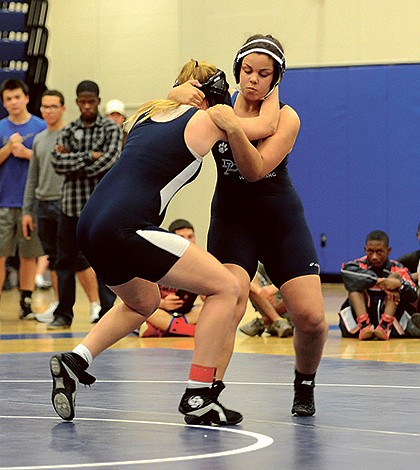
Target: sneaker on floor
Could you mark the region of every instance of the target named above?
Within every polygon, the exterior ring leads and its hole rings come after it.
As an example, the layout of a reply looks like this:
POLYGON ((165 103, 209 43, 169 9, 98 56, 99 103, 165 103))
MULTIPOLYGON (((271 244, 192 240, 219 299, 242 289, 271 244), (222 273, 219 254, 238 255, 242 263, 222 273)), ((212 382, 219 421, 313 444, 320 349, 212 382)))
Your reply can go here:
POLYGON ((214 383, 212 388, 186 389, 179 406, 179 411, 185 415, 184 420, 186 424, 195 425, 234 425, 239 423, 244 419, 241 413, 226 408, 218 401, 218 397, 225 387, 224 383, 219 380, 214 383))
POLYGON ((35 315, 32 311, 31 306, 31 298, 27 297, 26 297, 20 301, 19 318, 23 320, 35 319, 35 315))
POLYGON ((54 312, 56 309, 59 303, 58 301, 53 301, 49 306, 44 312, 39 314, 35 314, 35 318, 38 322, 45 323, 50 323, 54 321, 54 312))
POLYGON ((294 389, 294 399, 293 406, 291 411, 293 415, 298 416, 310 416, 314 415, 316 411, 315 407, 314 396, 314 389, 315 385, 313 381, 305 381, 297 384, 295 380, 294 389))
POLYGON ((35 285, 38 289, 47 290, 51 288, 52 286, 52 282, 45 279, 41 274, 37 274, 35 277, 35 285))
POLYGON ((70 328, 71 324, 65 318, 60 316, 61 317, 57 317, 51 322, 47 325, 47 329, 52 329, 50 330, 59 329, 66 329, 70 328))
POLYGON ((75 415, 75 403, 76 393, 79 382, 85 385, 92 385, 97 379, 85 371, 84 366, 88 367, 86 361, 76 354, 71 352, 54 355, 50 360, 50 371, 53 379, 52 400, 53 407, 58 415, 64 420, 71 421, 75 415))
POLYGON ((91 302, 90 307, 90 322, 93 323, 97 323, 100 318, 100 313, 102 308, 100 303, 96 302, 91 302))
POLYGON ((418 328, 420 328, 420 313, 416 312, 411 316, 411 320, 414 325, 418 328))
POLYGON ((394 317, 392 317, 386 314, 382 314, 381 317, 380 321, 377 327, 375 328, 374 333, 375 337, 379 339, 380 340, 389 340, 391 332, 391 328, 393 324, 394 320, 394 317))
POLYGON ((357 318, 357 322, 359 326, 359 335, 358 337, 360 341, 368 340, 372 339, 374 336, 374 328, 372 324, 370 322, 369 316, 367 313, 362 315, 357 318))
POLYGON ((265 331, 269 334, 273 336, 284 337, 289 337, 293 335, 293 327, 287 320, 283 319, 276 320, 278 321, 273 322, 267 327, 265 331))
POLYGON ((263 321, 259 318, 258 317, 253 320, 239 327, 239 330, 249 336, 261 336, 265 330, 265 326, 263 321))

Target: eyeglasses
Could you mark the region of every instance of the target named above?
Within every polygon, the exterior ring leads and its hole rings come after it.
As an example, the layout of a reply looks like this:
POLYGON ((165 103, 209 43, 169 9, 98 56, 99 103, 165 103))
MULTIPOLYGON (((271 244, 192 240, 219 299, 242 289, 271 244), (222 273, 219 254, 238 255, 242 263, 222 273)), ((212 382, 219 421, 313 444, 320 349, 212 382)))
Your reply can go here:
POLYGON ((57 111, 57 110, 62 107, 58 105, 49 105, 51 106, 45 105, 41 105, 40 107, 41 111, 46 111, 50 110, 53 111, 57 111))

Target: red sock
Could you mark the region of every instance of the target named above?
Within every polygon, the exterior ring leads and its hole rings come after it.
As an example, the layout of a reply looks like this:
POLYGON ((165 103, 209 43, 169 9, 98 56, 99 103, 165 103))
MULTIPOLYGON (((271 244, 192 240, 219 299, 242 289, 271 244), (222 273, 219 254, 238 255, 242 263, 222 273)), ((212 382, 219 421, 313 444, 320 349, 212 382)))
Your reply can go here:
POLYGON ((211 384, 214 382, 216 375, 216 367, 209 367, 196 364, 192 364, 190 370, 189 378, 189 382, 194 382, 207 384, 211 384))

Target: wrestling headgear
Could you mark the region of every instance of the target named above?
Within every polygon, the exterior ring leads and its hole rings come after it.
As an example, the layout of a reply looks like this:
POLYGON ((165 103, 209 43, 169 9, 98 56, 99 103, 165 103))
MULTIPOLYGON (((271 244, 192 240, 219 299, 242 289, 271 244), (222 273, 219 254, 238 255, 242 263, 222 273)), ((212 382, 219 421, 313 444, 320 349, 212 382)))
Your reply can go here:
POLYGON ((270 88, 270 93, 281 80, 286 68, 286 62, 284 54, 280 47, 271 39, 268 36, 251 40, 242 46, 238 51, 234 60, 233 67, 233 72, 236 82, 239 83, 240 79, 240 72, 243 58, 252 53, 263 53, 272 57, 277 65, 274 69, 273 79, 270 88))
POLYGON ((225 102, 225 98, 228 92, 229 86, 228 82, 227 82, 225 73, 222 70, 218 70, 218 72, 205 81, 202 85, 200 89, 205 95, 210 107, 218 104, 222 104, 225 102))

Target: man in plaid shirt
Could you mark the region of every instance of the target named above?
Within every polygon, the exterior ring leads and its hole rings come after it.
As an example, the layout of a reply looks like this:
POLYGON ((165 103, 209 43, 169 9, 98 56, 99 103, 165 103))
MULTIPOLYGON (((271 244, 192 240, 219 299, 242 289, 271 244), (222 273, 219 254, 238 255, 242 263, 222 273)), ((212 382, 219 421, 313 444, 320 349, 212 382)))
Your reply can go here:
MULTIPOLYGON (((119 157, 122 146, 122 129, 110 120, 100 115, 98 110, 100 102, 99 87, 95 82, 87 80, 78 84, 76 91, 77 97, 76 101, 81 113, 80 117, 67 125, 60 133, 57 139, 56 145, 52 153, 52 164, 56 172, 64 176, 64 182, 62 192, 60 221, 58 231, 58 246, 56 271, 58 276, 59 304, 54 313, 54 320, 46 327, 49 329, 70 328, 74 316, 73 309, 75 301, 75 281, 76 263, 79 253, 76 235, 77 223, 82 209, 98 183, 119 157)), ((115 299, 115 295, 98 279, 99 293, 102 307, 99 317, 91 320, 95 322, 111 307, 115 299)), ((84 269, 90 266, 84 258, 85 266, 77 265, 77 270, 84 269)))

